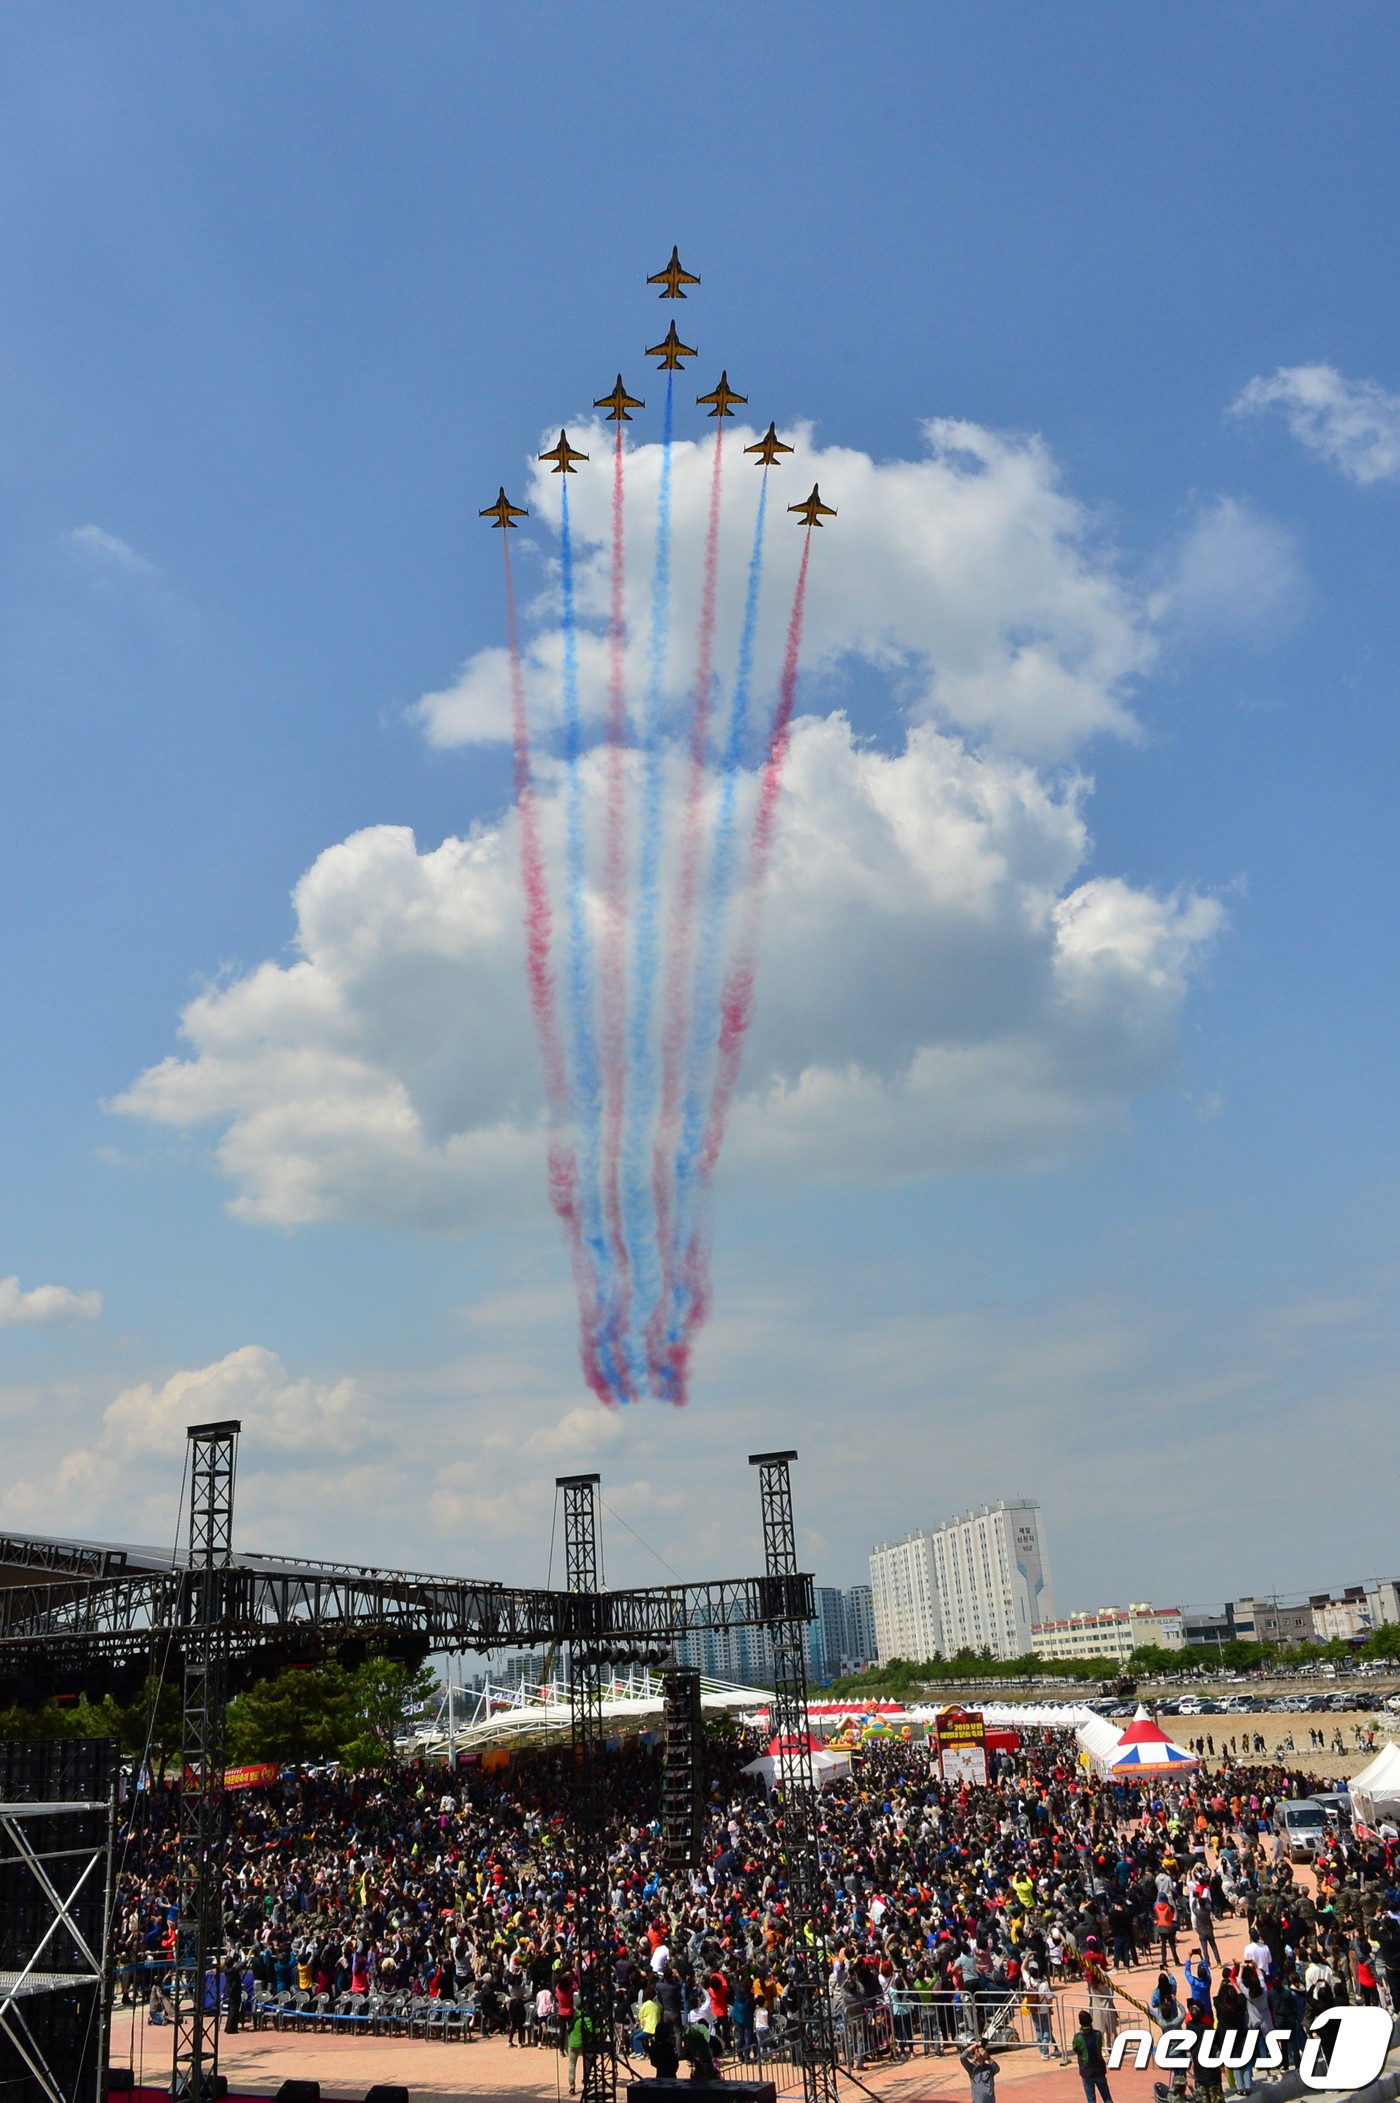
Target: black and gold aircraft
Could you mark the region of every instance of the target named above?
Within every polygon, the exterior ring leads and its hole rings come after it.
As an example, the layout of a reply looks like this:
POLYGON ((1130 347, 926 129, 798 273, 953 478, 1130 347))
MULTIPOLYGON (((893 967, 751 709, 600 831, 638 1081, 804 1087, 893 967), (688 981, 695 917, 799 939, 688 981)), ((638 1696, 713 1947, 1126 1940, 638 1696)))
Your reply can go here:
POLYGON ((820 500, 819 489, 815 483, 809 498, 798 504, 788 507, 789 512, 797 514, 806 526, 821 528, 823 517, 833 517, 837 515, 835 509, 827 506, 820 500))
POLYGON ((713 404, 709 411, 711 418, 722 418, 733 416, 732 403, 746 404, 748 398, 736 393, 728 386, 726 370, 714 390, 697 398, 697 405, 713 404))
POLYGON ((619 373, 614 388, 609 395, 595 400, 594 407, 609 409, 608 420, 618 422, 630 420, 630 409, 646 406, 643 400, 631 397, 626 391, 619 373))
POLYGON ((559 442, 556 447, 538 456, 541 462, 548 461, 553 462, 552 473, 575 474, 574 461, 586 461, 589 456, 582 452, 572 448, 569 444, 566 433, 561 429, 559 442))
POLYGON ((529 515, 527 508, 515 506, 508 501, 502 485, 496 503, 481 510, 478 516, 493 519, 493 529, 515 530, 515 518, 529 515))
POLYGON ((666 338, 656 346, 648 348, 645 355, 659 357, 662 369, 680 369, 682 358, 697 356, 696 350, 681 343, 678 337, 674 322, 672 322, 666 338))
POLYGON ((744 449, 746 454, 753 454, 758 456, 756 463, 766 468, 778 463, 777 455, 792 453, 795 449, 778 439, 774 422, 770 422, 768 430, 759 442, 744 449))
POLYGON ((678 246, 673 246, 671 259, 663 271, 647 278, 647 283, 666 287, 659 296, 663 298, 684 298, 688 295, 680 288, 684 285, 698 285, 701 281, 699 277, 686 272, 679 263, 678 246))

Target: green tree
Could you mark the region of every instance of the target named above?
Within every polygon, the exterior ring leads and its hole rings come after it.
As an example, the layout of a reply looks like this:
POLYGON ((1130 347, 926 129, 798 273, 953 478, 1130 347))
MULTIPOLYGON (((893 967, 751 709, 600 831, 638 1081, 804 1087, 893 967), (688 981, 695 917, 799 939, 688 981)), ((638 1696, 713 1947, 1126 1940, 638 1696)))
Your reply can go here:
POLYGON ((307 1670, 287 1669, 239 1694, 229 1705, 229 1744, 230 1764, 264 1761, 294 1762, 333 1758, 358 1728, 350 1677, 338 1664, 330 1663, 307 1670))
POLYGON ((349 1767, 397 1764, 397 1735, 403 1727, 437 1693, 437 1678, 427 1666, 415 1669, 393 1660, 372 1657, 347 1676, 349 1682, 348 1733, 340 1748, 340 1759, 349 1767))

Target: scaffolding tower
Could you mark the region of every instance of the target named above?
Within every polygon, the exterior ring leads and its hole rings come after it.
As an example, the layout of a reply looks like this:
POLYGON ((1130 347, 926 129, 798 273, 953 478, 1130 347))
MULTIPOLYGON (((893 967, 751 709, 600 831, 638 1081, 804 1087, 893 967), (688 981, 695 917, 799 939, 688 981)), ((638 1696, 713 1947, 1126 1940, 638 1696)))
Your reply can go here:
POLYGON ((225 1813, 224 1791, 233 1505, 239 1421, 230 1420, 188 1428, 191 1482, 183 1684, 182 1774, 175 1961, 172 1975, 173 2047, 171 2095, 185 2103, 203 2103, 217 2095, 220 1979, 223 1954, 222 1874, 225 1813))
POLYGON ((582 2103, 615 2103, 617 2091, 616 2037, 613 2016, 613 1968, 608 1936, 607 1835, 603 1749, 603 1601, 600 1593, 596 1494, 600 1477, 594 1473, 556 1478, 563 1496, 567 1611, 575 1931, 576 2003, 584 2045, 582 2103))
POLYGON ((818 1794, 812 1771, 808 1707, 807 1628, 813 1616, 811 1579, 799 1573, 790 1474, 795 1449, 750 1456, 750 1465, 758 1468, 765 1555, 765 1600, 773 1650, 774 1694, 770 1720, 775 1737, 775 1770, 782 1797, 782 1851, 793 1916, 792 2024, 797 2028, 805 2103, 836 2103, 838 2091, 835 2032, 828 1987, 829 1966, 822 1903, 818 1794))

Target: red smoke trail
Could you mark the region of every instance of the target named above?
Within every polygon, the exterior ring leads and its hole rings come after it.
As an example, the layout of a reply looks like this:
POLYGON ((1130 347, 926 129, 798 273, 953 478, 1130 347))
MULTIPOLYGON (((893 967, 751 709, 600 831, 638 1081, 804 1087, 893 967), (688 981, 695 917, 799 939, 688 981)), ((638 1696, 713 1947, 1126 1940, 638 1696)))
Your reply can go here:
POLYGON ((599 963, 600 1048, 603 1088, 601 1165, 604 1223, 618 1274, 617 1304, 606 1315, 613 1335, 613 1358, 625 1375, 624 1348, 631 1294, 631 1271, 621 1203, 621 1155, 626 1093, 626 990, 624 938, 626 918, 625 651, 626 647, 624 525, 623 428, 619 420, 616 435, 612 508, 611 597, 606 721, 603 889, 604 919, 599 963))
POLYGON ((570 1114, 567 1062, 558 1017, 551 957, 552 913, 540 839, 531 764, 525 687, 520 653, 508 534, 502 533, 510 679, 514 789, 518 815, 522 885, 525 903, 526 964, 530 1003, 540 1048, 549 1116, 548 1185, 551 1204, 566 1230, 580 1309, 580 1354, 586 1382, 605 1404, 613 1400, 598 1360, 595 1338, 596 1282, 583 1241, 577 1206, 577 1167, 572 1146, 565 1136, 570 1114))
POLYGON ((778 697, 760 784, 751 845, 745 927, 722 996, 717 1068, 701 1161, 701 1178, 708 1179, 718 1158, 737 1081, 743 1045, 753 1014, 755 957, 764 886, 771 853, 783 773, 790 743, 790 730, 795 698, 811 540, 810 527, 806 536, 791 609, 778 697))
MULTIPOLYGON (((811 541, 811 528, 807 530, 789 620, 777 705, 771 725, 751 840, 743 931, 723 989, 716 1075, 699 1166, 702 1196, 721 1149, 739 1073, 744 1041, 753 1017, 756 955, 764 887, 772 848, 795 699, 811 541)), ((669 1392, 682 1403, 687 1395, 692 1338, 708 1316, 711 1300, 708 1229, 702 1205, 684 1257, 685 1314, 680 1334, 672 1339, 661 1377, 669 1392)))
POLYGON ((680 827, 680 852, 670 918, 670 939, 663 1002, 661 1087, 653 1154, 653 1195, 662 1274, 661 1290, 647 1326, 647 1354, 654 1394, 681 1405, 687 1397, 666 1376, 663 1348, 675 1280, 671 1175, 679 1129, 689 1015, 688 998, 695 930, 695 906, 702 852, 700 813, 704 785, 712 688, 722 476, 722 418, 717 425, 704 562, 688 752, 680 827))

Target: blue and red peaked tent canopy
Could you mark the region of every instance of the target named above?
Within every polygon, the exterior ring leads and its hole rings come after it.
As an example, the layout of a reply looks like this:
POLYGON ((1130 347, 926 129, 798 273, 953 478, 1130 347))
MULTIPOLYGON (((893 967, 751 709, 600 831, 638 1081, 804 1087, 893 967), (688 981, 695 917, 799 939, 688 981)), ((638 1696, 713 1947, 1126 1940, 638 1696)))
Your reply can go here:
POLYGON ((1187 1773, 1195 1769, 1198 1763, 1194 1755, 1171 1740, 1144 1707, 1139 1707, 1135 1718, 1122 1735, 1107 1768, 1108 1775, 1128 1779, 1141 1774, 1159 1775, 1171 1772, 1187 1773))

